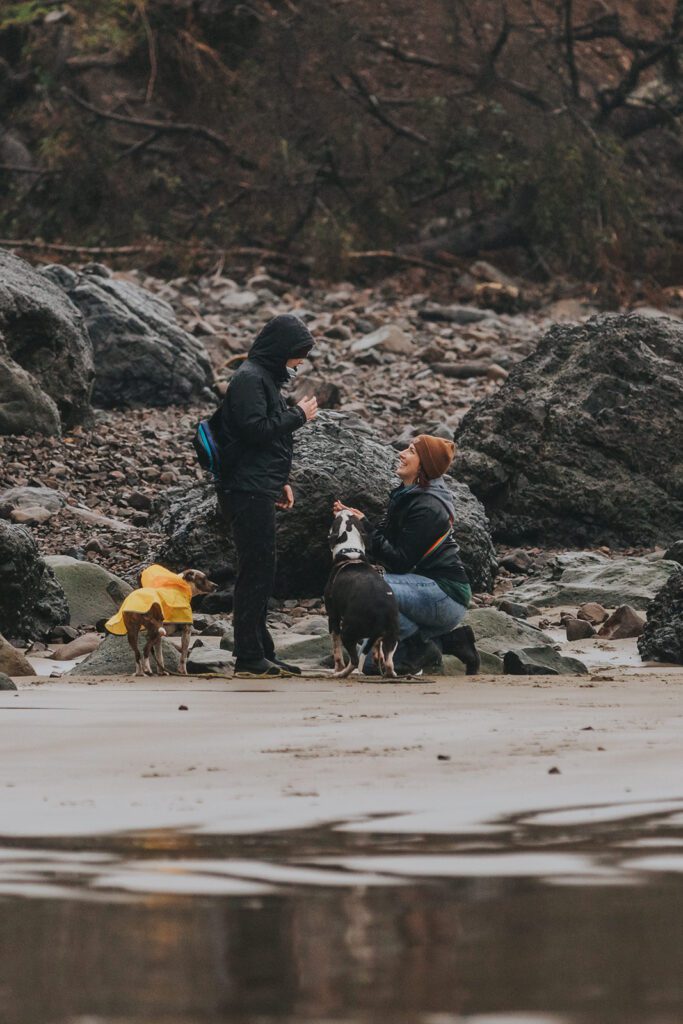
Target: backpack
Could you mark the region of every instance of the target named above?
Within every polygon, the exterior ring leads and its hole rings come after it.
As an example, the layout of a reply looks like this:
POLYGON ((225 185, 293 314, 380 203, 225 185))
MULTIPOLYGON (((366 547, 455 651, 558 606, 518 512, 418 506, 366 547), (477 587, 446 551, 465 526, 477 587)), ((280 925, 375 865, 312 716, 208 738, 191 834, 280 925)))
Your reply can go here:
POLYGON ((197 425, 192 442, 200 467, 210 473, 216 482, 224 480, 235 461, 236 449, 234 442, 228 442, 224 435, 221 409, 219 406, 210 417, 201 420, 197 425))

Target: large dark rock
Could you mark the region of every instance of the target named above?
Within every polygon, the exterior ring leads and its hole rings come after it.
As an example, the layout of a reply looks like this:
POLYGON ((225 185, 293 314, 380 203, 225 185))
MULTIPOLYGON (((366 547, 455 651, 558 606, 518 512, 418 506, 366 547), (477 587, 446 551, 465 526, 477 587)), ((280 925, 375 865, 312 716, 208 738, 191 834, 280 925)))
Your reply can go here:
POLYGON ((69 610, 65 594, 52 571, 41 557, 29 529, 0 520, 0 632, 12 639, 46 639, 54 627, 69 622, 69 610))
POLYGON ((541 341, 536 352, 514 367, 500 390, 474 406, 464 418, 457 435, 459 453, 453 470, 485 505, 496 538, 510 542, 531 541, 554 545, 596 544, 629 545, 668 542, 680 536, 683 503, 683 323, 670 318, 633 315, 600 315, 581 325, 555 325, 541 341))
MULTIPOLYGON (((327 540, 333 502, 336 497, 366 512, 372 522, 385 512, 389 492, 398 482, 394 474, 397 458, 394 450, 363 431, 354 429, 343 414, 325 412, 296 434, 295 458, 291 477, 296 503, 292 511, 278 513, 278 569, 275 595, 285 597, 319 596, 322 592, 331 566, 327 540)), ((176 492, 161 515, 161 527, 170 537, 156 558, 174 568, 195 567, 212 574, 227 572, 227 564, 234 563, 234 550, 231 541, 218 516, 213 488, 206 485, 176 492)), ((464 484, 448 479, 457 506, 455 531, 474 590, 491 589, 497 565, 483 508, 464 484)))
POLYGON ((638 639, 638 648, 642 659, 683 664, 683 569, 673 572, 667 582, 656 595, 647 608, 647 620, 642 634, 638 639))
POLYGON ((94 349, 96 373, 93 400, 99 407, 158 406, 187 403, 207 397, 207 390, 213 381, 213 371, 204 346, 179 326, 169 304, 130 282, 112 278, 105 267, 92 265, 80 274, 60 265, 51 265, 42 271, 43 276, 59 285, 83 314, 94 349))
POLYGON ((94 372, 92 346, 80 313, 57 286, 23 260, 4 250, 0 250, 0 433, 59 433, 60 427, 69 428, 84 421, 89 411, 94 372))

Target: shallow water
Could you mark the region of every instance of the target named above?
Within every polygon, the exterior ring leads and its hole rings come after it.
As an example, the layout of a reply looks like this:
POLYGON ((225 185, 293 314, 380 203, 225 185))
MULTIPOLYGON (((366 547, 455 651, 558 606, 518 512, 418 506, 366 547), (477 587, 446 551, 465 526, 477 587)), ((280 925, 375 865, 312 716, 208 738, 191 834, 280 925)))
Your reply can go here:
POLYGON ((81 840, 0 840, 1 931, 0 996, 5 1024, 274 1024, 374 1022, 404 1024, 678 1024, 683 1018, 683 800, 657 804, 550 811, 502 822, 498 831, 466 836, 388 834, 376 818, 373 832, 358 832, 353 824, 254 836, 208 836, 159 831, 81 840))

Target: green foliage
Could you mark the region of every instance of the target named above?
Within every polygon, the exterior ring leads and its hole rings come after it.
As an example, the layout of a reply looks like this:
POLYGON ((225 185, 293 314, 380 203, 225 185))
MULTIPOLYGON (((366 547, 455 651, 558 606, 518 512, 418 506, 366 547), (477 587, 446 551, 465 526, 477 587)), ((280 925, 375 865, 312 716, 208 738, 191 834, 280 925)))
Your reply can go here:
POLYGON ((46 14, 51 10, 51 6, 38 0, 21 0, 21 2, 11 2, 5 5, 3 10, 0 10, 0 31, 13 27, 19 27, 28 26, 46 14))
POLYGON ((652 242, 651 215, 650 205, 641 178, 628 162, 624 150, 613 137, 605 134, 599 138, 578 129, 555 133, 527 165, 527 176, 535 191, 535 197, 528 221, 529 236, 552 255, 556 264, 578 274, 589 275, 606 271, 610 265, 637 267, 644 247, 652 242))

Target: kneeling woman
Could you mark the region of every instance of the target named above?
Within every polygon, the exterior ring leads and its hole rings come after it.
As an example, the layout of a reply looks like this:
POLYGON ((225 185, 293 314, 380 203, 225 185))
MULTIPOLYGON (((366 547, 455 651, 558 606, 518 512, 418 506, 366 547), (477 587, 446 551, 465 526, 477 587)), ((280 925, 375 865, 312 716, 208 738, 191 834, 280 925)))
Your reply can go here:
MULTIPOLYGON (((464 662, 468 675, 478 672, 479 660, 471 627, 460 625, 471 599, 471 587, 452 532, 455 511, 452 497, 442 477, 453 461, 454 443, 429 435, 419 435, 398 457, 397 475, 402 483, 391 493, 386 516, 372 532, 367 555, 386 569, 385 577, 397 600, 400 616, 400 643, 396 655, 396 668, 402 673, 413 672, 438 662, 441 652, 456 655, 464 662)), ((335 513, 349 507, 338 501, 334 507, 335 513)), ((361 511, 350 508, 360 519, 365 517, 361 511)), ((365 668, 372 670, 368 657, 365 668)))

